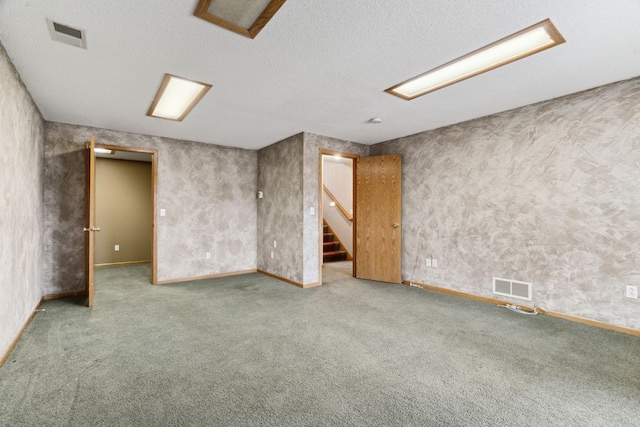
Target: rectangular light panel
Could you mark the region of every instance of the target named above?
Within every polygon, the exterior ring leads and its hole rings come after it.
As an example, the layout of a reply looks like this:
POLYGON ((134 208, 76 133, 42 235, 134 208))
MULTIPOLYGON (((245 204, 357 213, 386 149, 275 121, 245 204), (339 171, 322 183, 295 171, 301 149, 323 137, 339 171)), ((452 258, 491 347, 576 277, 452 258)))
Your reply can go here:
POLYGON ((231 31, 252 39, 259 33, 285 2, 287 0, 199 0, 194 15, 209 22, 231 31))
POLYGON ((271 0, 253 0, 249 1, 245 0, 213 0, 207 10, 207 13, 249 30, 253 24, 260 16, 268 6, 271 0))
POLYGON ((187 79, 169 74, 165 74, 163 81, 147 114, 148 116, 178 121, 182 121, 208 91, 211 87, 211 85, 187 79))
POLYGON ((541 22, 434 69, 390 88, 385 91, 404 99, 410 100, 477 75, 515 61, 565 42, 565 40, 549 19, 541 22))
POLYGON ((97 148, 94 148, 94 152, 97 153, 104 154, 108 154, 112 155, 116 152, 113 150, 99 147, 95 147, 97 148))

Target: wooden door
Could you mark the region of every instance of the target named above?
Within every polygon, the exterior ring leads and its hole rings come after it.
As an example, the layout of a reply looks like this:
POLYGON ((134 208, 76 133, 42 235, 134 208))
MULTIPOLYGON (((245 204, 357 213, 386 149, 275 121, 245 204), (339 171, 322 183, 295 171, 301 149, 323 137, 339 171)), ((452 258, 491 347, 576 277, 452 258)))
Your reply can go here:
POLYGON ((88 296, 88 307, 93 307, 94 283, 94 250, 95 232, 101 230, 95 224, 95 139, 92 135, 86 147, 85 160, 86 171, 85 178, 85 225, 84 229, 85 237, 85 248, 86 252, 85 261, 85 290, 88 296))
POLYGON ((400 154, 389 155, 361 158, 356 160, 356 227, 355 274, 357 278, 396 283, 401 283, 401 252, 402 248, 401 205, 401 180, 402 174, 400 154))

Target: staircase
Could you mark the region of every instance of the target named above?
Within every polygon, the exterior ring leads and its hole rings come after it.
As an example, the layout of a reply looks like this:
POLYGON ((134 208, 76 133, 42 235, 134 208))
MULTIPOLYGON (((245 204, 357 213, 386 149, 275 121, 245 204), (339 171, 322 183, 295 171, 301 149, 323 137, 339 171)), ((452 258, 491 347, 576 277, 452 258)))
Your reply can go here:
POLYGON ((339 261, 343 261, 348 259, 346 251, 331 229, 325 221, 323 221, 323 263, 335 262, 339 261))

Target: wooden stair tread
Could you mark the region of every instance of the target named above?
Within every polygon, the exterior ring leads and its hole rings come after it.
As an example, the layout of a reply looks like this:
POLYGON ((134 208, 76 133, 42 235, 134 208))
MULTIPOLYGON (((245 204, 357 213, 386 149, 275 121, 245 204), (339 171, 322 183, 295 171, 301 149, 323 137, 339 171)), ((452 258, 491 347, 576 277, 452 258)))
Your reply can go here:
POLYGON ((338 250, 339 251, 323 252, 323 255, 331 256, 332 255, 337 255, 346 254, 346 251, 342 251, 338 250))

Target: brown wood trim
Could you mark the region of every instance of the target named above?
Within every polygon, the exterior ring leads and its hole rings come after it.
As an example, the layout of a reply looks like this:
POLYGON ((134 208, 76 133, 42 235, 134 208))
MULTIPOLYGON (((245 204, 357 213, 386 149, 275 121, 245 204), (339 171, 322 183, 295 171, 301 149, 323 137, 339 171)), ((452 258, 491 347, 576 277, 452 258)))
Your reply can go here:
POLYGON ((337 199, 325 185, 323 183, 323 189, 331 200, 334 202, 340 211, 345 217, 348 221, 352 222, 353 221, 353 217, 346 210, 337 199))
POLYGON ((347 250, 346 246, 342 243, 339 237, 334 231, 331 227, 326 220, 323 220, 323 225, 326 225, 330 233, 332 233, 339 244, 340 246, 340 250, 345 251, 347 256, 347 260, 352 261, 353 259, 351 253, 347 250))
POLYGON ((79 291, 73 291, 61 293, 52 294, 48 294, 43 297, 43 300, 47 301, 48 300, 63 298, 77 296, 81 296, 88 295, 88 291, 86 290, 81 290, 79 291))
MULTIPOLYGON (((635 336, 640 336, 640 330, 610 324, 603 322, 566 314, 537 308, 539 313, 587 325, 615 331, 635 336)), ((513 304, 513 303, 505 301, 471 294, 453 290, 420 283, 412 282, 414 286, 433 291, 452 295, 498 305, 513 304)), ((520 306, 528 311, 534 310, 525 306, 520 306)), ((410 285, 410 281, 406 281, 401 282, 406 285, 410 285)), ((517 303, 515 305, 521 305, 517 303)))
POLYGON ((248 270, 238 271, 199 276, 173 279, 157 282, 156 284, 160 285, 193 281, 232 276, 239 275, 254 273, 259 270, 253 269, 248 270))
POLYGON ((194 13, 195 16, 213 24, 249 38, 254 39, 285 2, 287 0, 272 0, 262 13, 249 29, 247 29, 213 15, 208 12, 212 0, 200 0, 194 13))
POLYGON ((139 260, 141 261, 136 261, 120 262, 110 263, 94 264, 94 267, 99 268, 117 266, 140 264, 152 263, 152 260, 139 260))
POLYGON ((40 306, 44 300, 42 297, 37 303, 31 314, 23 326, 10 345, 0 359, 0 366, 1 368, 21 338, 26 329, 29 325, 35 316, 40 306))
POLYGON ((362 157, 358 154, 342 152, 334 150, 324 149, 320 149, 319 151, 320 155, 339 156, 346 158, 357 159, 361 158, 362 157))
POLYGON ((451 85, 467 79, 484 73, 553 47, 563 43, 566 41, 553 24, 549 18, 545 20, 510 35, 499 40, 453 60, 433 69, 404 81, 385 90, 385 92, 405 100, 411 100, 451 85), (457 62, 492 48, 496 45, 517 37, 528 31, 539 27, 546 27, 555 44, 544 46, 519 54, 483 69, 471 72, 463 76, 453 79, 434 87, 427 91, 411 96, 407 96, 393 91, 398 87, 449 66, 457 62))
POLYGON ((148 154, 157 154, 157 149, 144 149, 125 146, 105 144, 101 143, 96 143, 95 146, 97 148, 102 148, 117 151, 122 151, 139 153, 148 154))
POLYGON ((153 100, 147 113, 147 116, 167 120, 181 122, 187 116, 206 94, 211 89, 212 85, 210 84, 167 73, 166 72, 163 80, 153 100), (172 77, 176 77, 174 78, 185 80, 202 85, 204 87, 185 109, 182 114, 177 119, 155 116, 153 113, 158 103, 165 91, 172 77))
POLYGON ((487 303, 501 305, 508 304, 512 304, 506 301, 480 296, 444 288, 434 286, 415 282, 410 282, 405 280, 401 284, 408 285, 412 284, 414 286, 433 291, 475 300, 487 303))
POLYGON ((253 40, 257 35, 266 25, 281 7, 285 2, 287 0, 272 0, 268 6, 265 9, 258 19, 254 22, 249 30, 250 36, 253 40))
POLYGON ((158 241, 157 236, 157 225, 156 214, 159 212, 158 207, 158 188, 157 184, 158 178, 158 149, 143 149, 130 147, 105 144, 96 144, 96 147, 119 151, 133 152, 140 153, 151 154, 152 158, 152 201, 153 205, 152 222, 152 271, 151 284, 158 284, 157 273, 158 269, 157 252, 158 241))
POLYGON ((619 326, 585 318, 552 311, 546 311, 546 314, 550 316, 567 320, 574 322, 597 327, 627 334, 635 336, 640 337, 640 329, 636 329, 619 326))
POLYGON ((259 273, 278 280, 295 286, 299 288, 304 289, 320 286, 321 283, 319 282, 308 284, 302 284, 282 277, 265 271, 263 270, 258 269, 257 272, 259 273))
POLYGON ((158 150, 152 150, 152 198, 153 209, 152 218, 152 273, 151 282, 154 286, 158 281, 158 261, 157 254, 158 240, 157 236, 158 232, 157 230, 158 226, 156 216, 159 212, 158 205, 158 150))

